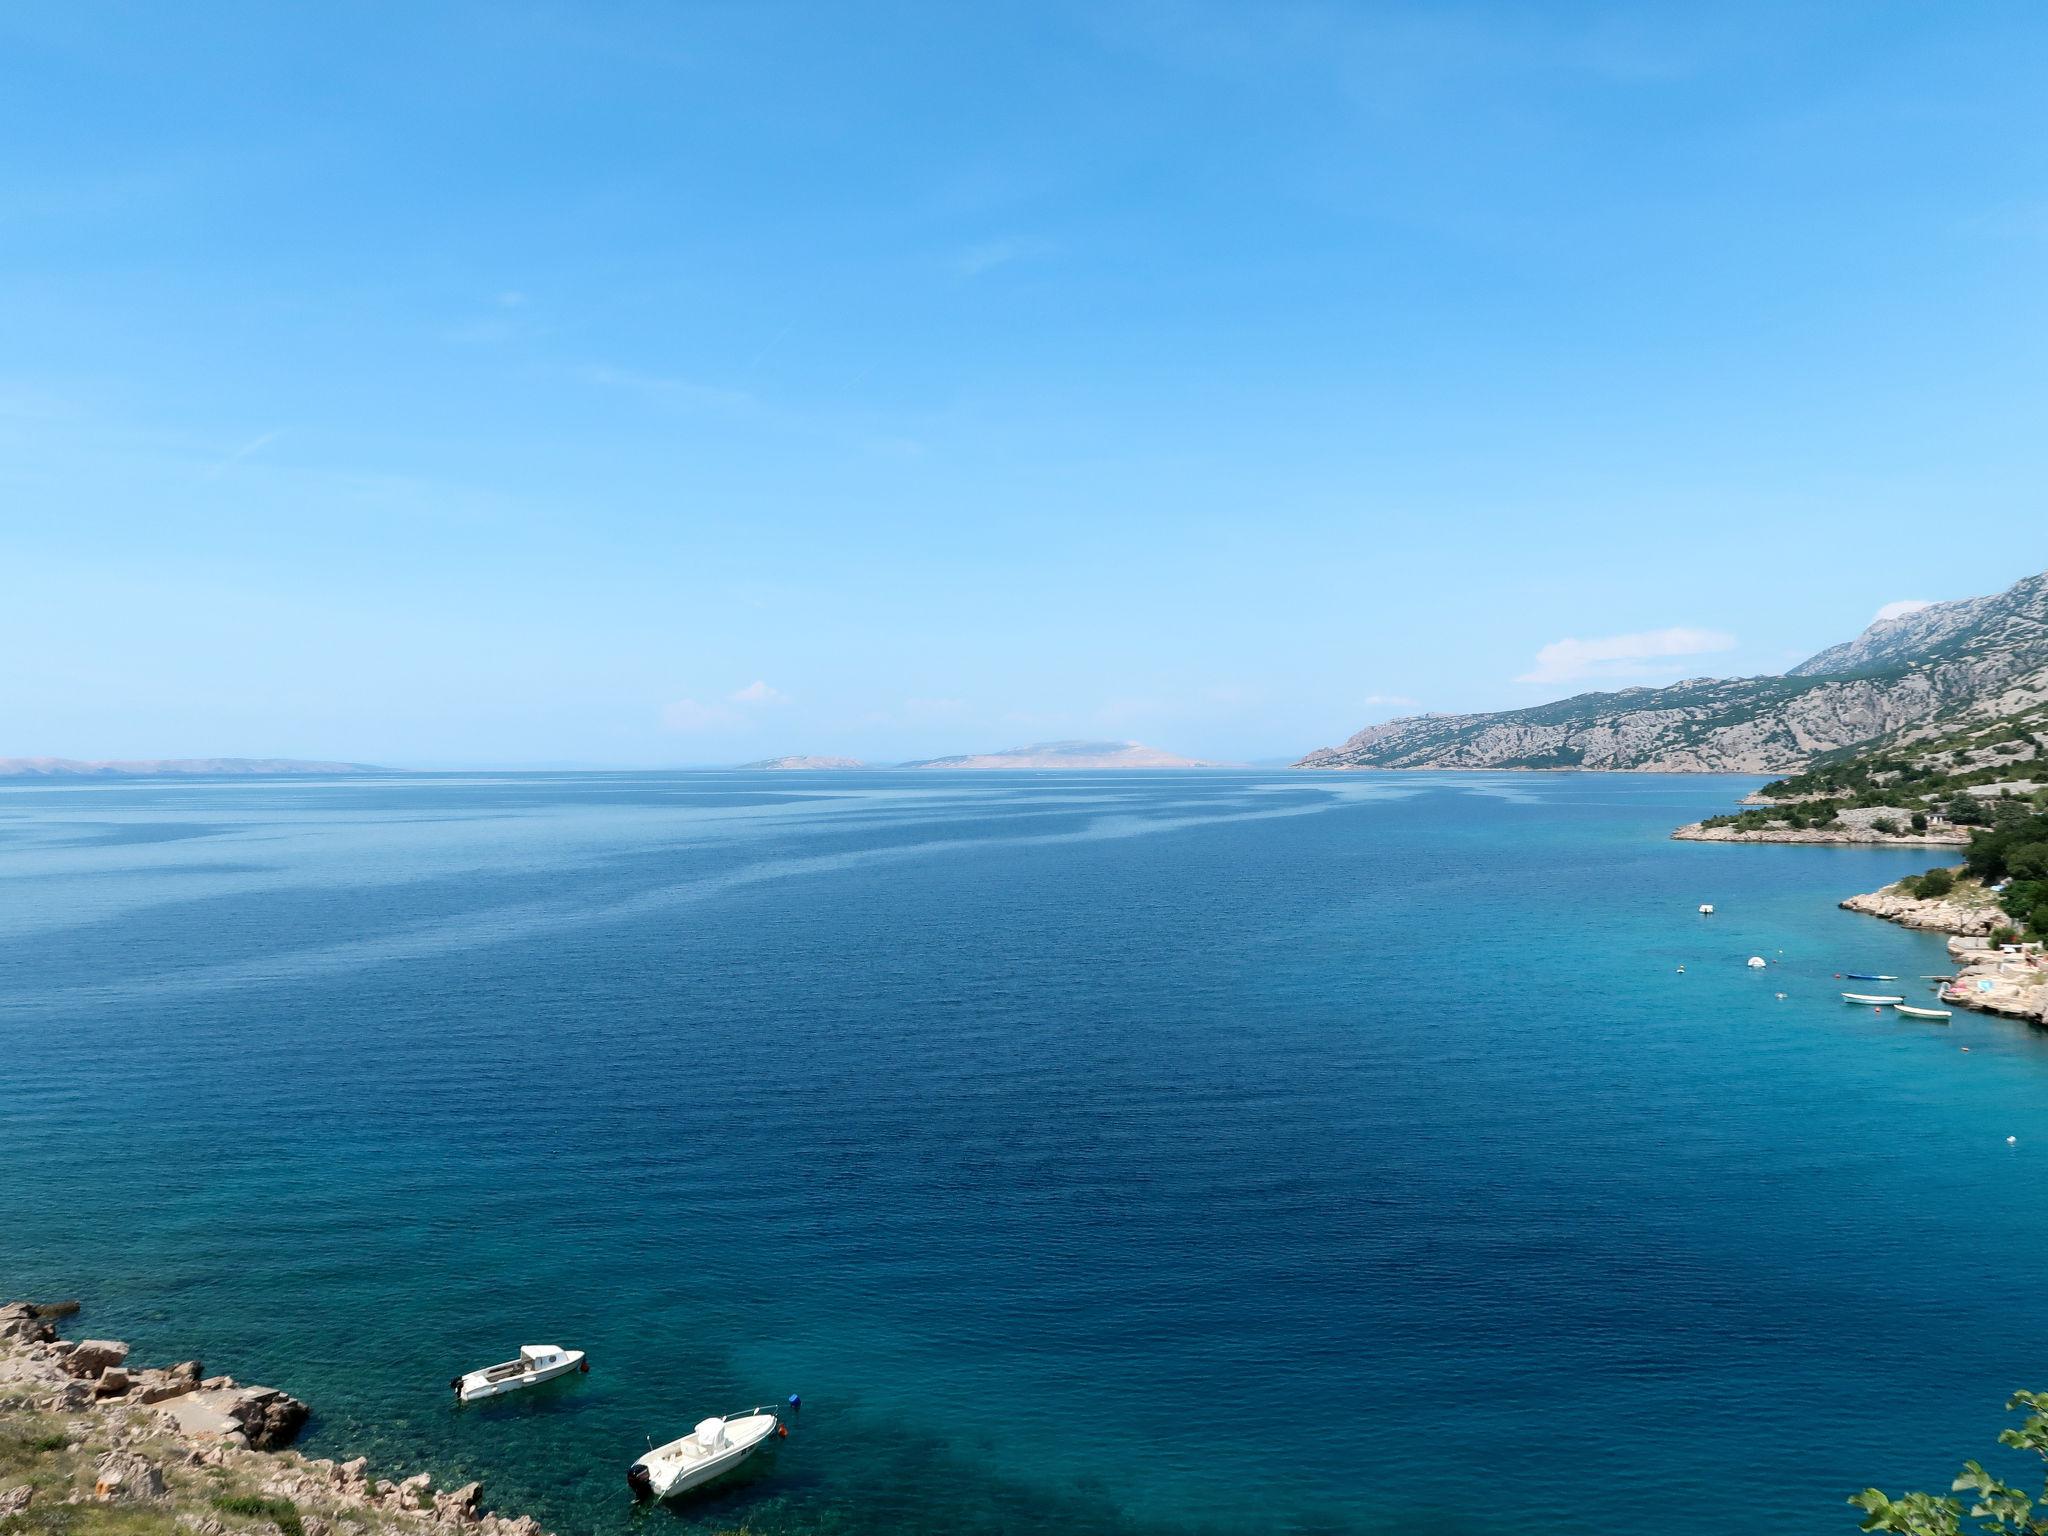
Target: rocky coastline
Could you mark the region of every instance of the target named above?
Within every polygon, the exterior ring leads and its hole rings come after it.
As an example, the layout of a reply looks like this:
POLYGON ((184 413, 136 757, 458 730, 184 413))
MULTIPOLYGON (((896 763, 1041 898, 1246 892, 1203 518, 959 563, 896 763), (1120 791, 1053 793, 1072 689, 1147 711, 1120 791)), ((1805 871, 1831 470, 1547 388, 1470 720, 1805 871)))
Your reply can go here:
POLYGON ((426 1472, 396 1480, 374 1476, 366 1460, 309 1459, 288 1448, 309 1418, 308 1405, 275 1388, 243 1385, 227 1375, 206 1377, 198 1361, 138 1370, 121 1340, 60 1338, 57 1322, 78 1312, 78 1303, 0 1305, 0 1536, 31 1532, 44 1536, 117 1530, 121 1536, 548 1536, 536 1520, 484 1512, 481 1483, 437 1491, 426 1472))
POLYGON ((1678 828, 1670 835, 1677 840, 1723 843, 1768 843, 1911 847, 1958 847, 1967 844, 1968 835, 1965 829, 1934 829, 1924 833, 1888 834, 1868 826, 1847 826, 1824 829, 1779 827, 1745 830, 1729 826, 1708 827, 1698 821, 1678 828))
POLYGON ((1940 999, 1947 1005, 2021 1020, 2048 1028, 2048 961, 2038 944, 1994 946, 1988 938, 1994 931, 2015 926, 1992 894, 1974 881, 1959 880, 1949 896, 1921 899, 1896 884, 1875 892, 1851 896, 1840 903, 1843 908, 1923 931, 1945 933, 1955 978, 1944 987, 1940 999))

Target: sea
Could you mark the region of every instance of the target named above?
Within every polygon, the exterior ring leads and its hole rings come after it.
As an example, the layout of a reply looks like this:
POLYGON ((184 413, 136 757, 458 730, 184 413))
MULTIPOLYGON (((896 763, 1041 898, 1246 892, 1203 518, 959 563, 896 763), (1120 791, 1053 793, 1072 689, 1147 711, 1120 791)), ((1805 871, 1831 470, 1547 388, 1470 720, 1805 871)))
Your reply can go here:
POLYGON ((1946 967, 1942 943, 1836 906, 1938 859, 1930 850, 1681 844, 1673 826, 1731 806, 1756 780, 1599 774, 923 773, 460 774, 319 780, 12 783, 0 792, 0 1292, 84 1301, 75 1331, 289 1390, 315 1407, 304 1450, 484 1486, 487 1504, 565 1533, 1002 1533, 1828 1533, 1855 1529, 1846 1496, 1869 1485, 1945 1489, 1963 1458, 1998 1459, 2006 1396, 2048 1382, 2048 1036, 1967 1013, 1944 1028, 1842 1003, 1843 971, 1894 973, 1914 998, 1946 967), (798 1393, 789 1436, 728 1481, 666 1506, 635 1506, 624 1473, 649 1443, 798 1393), (587 1349, 590 1373, 484 1405, 456 1406, 449 1380, 532 1342, 587 1349))

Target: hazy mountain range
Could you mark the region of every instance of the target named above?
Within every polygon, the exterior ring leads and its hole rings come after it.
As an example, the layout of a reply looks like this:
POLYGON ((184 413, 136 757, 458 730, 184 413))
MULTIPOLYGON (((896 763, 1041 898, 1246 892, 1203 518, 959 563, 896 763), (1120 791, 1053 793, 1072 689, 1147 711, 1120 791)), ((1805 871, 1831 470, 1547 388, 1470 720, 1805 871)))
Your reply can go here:
POLYGON ((1054 769, 1083 770, 1189 768, 1225 766, 1180 756, 1135 742, 1070 740, 1041 743, 993 752, 965 754, 884 765, 870 764, 854 759, 830 756, 794 755, 761 760, 740 766, 748 769, 773 770, 858 769, 884 767, 945 770, 1054 769))
POLYGON ((329 776, 383 773, 388 770, 365 764, 281 759, 222 758, 133 760, 82 760, 48 757, 0 758, 0 778, 78 778, 248 776, 329 776))
POLYGON ((1307 768, 1585 768, 1688 772, 1794 772, 1823 756, 1932 726, 1964 727, 2013 713, 2048 699, 2048 573, 2027 578, 1999 594, 1940 603, 1874 623, 1856 638, 1819 653, 1781 676, 1688 680, 1670 686, 1585 694, 1528 709, 1478 714, 1427 714, 1366 727, 1340 746, 1313 751, 1296 766, 1307 768))

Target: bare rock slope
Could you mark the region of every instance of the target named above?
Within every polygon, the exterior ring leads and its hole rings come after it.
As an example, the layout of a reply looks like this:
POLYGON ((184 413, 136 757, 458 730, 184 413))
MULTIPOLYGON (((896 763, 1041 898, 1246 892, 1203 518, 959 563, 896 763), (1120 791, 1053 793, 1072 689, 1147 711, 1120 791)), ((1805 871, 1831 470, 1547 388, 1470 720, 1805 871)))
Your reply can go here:
POLYGON ((2001 594, 1937 605, 1873 625, 1858 639, 1820 653, 1783 676, 1689 680, 1664 688, 1586 694, 1529 709, 1494 713, 1423 715, 1367 727, 1341 745, 1310 753, 1295 766, 1306 768, 1574 768, 1680 772, 1788 773, 1804 768, 1820 756, 1933 724, 1991 717, 2048 696, 2048 573, 2027 578, 2001 594))

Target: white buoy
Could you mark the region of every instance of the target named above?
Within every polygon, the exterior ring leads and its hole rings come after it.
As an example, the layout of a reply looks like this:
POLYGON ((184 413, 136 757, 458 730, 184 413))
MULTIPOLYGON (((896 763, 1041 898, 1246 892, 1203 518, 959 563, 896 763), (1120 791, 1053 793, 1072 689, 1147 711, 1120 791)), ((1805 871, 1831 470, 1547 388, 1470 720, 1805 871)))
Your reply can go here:
POLYGON ((2009 1135, 2006 1139, 2008 1145, 2016 1145, 2016 1136, 2009 1135))
POLYGON ((1756 956, 1752 956, 1747 960, 1746 964, 1748 968, 1756 969, 1765 968, 1767 963, 1762 957, 1756 956))

